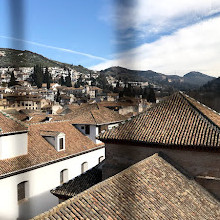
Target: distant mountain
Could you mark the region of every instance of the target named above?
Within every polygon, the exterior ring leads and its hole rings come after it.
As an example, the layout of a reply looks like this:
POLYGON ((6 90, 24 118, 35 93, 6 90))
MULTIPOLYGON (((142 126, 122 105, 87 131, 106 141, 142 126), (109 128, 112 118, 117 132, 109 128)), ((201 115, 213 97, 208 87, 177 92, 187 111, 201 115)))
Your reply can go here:
MULTIPOLYGON (((201 87, 200 90, 206 92, 210 92, 219 93, 220 95, 220 77, 219 77, 215 79, 211 81, 210 81, 201 87)), ((220 101, 219 104, 220 106, 220 101)))
POLYGON ((20 50, 11 49, 5 48, 0 48, 0 67, 32 67, 37 64, 40 65, 50 67, 48 66, 54 67, 58 67, 62 65, 63 64, 49 59, 43 56, 33 52, 25 50, 24 51, 20 50))
POLYGON ((197 100, 215 110, 220 113, 220 77, 210 81, 198 89, 193 91, 188 92, 189 95, 197 100))
POLYGON ((190 72, 184 75, 183 78, 184 78, 184 82, 195 85, 200 86, 201 86, 214 79, 216 78, 209 76, 202 73, 193 71, 194 72, 190 72))
POLYGON ((52 60, 45 57, 39 54, 30 51, 24 50, 25 51, 12 49, 4 48, 0 48, 0 67, 32 67, 37 64, 42 66, 45 67, 60 67, 64 68, 64 67, 68 68, 72 68, 79 72, 86 74, 90 73, 93 70, 90 70, 80 65, 77 66, 52 60))
POLYGON ((167 75, 160 73, 155 72, 151 70, 144 71, 132 70, 120 67, 112 67, 101 71, 100 73, 105 75, 106 76, 111 76, 119 80, 121 80, 125 82, 134 81, 147 81, 150 83, 156 84, 163 87, 171 87, 182 90, 185 90, 198 88, 208 82, 216 78, 197 72, 192 72, 188 73, 182 77, 175 75, 167 75))

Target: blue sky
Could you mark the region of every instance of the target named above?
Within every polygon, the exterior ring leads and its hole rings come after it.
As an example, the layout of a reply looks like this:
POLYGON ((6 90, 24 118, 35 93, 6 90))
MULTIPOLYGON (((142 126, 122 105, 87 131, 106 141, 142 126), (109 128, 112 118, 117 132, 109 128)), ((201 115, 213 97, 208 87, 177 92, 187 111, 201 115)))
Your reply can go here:
POLYGON ((80 64, 86 67, 98 70, 117 65, 133 69, 146 70, 151 69, 155 71, 167 74, 175 74, 182 75, 190 71, 198 71, 215 76, 220 76, 220 29, 220 0, 100 0, 0 0, 0 47, 6 47, 31 50, 52 59, 76 65, 80 64), (18 11, 19 5, 24 7, 18 11))
POLYGON ((102 18, 108 9, 103 3, 109 1, 97 0, 86 0, 88 1, 77 0, 16 0, 17 4, 16 5, 15 0, 0 0, 0 37, 0 47, 11 47, 19 49, 27 49, 41 54, 49 58, 64 62, 89 66, 94 65, 99 63, 101 59, 88 57, 83 55, 77 55, 69 52, 40 45, 41 44, 59 48, 62 48, 79 52, 107 59, 112 57, 110 57, 113 52, 111 44, 111 40, 113 37, 113 31, 111 25, 107 24, 102 18), (16 12, 15 8, 19 5, 23 5, 23 13, 16 12), (19 26, 19 30, 15 29, 15 25, 19 26), (19 41, 12 38, 21 39, 25 41, 19 41), (30 42, 38 43, 38 45, 31 44, 30 42))

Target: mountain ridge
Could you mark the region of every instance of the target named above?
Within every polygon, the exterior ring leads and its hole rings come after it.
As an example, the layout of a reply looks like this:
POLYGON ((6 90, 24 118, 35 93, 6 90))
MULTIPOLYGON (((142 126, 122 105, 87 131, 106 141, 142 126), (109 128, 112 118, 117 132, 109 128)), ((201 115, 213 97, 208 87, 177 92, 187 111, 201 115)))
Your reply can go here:
POLYGON ((101 71, 99 72, 107 76, 111 76, 123 81, 147 81, 154 84, 159 84, 163 86, 170 86, 178 89, 182 89, 184 90, 198 88, 207 83, 215 78, 199 72, 193 71, 190 72, 186 74, 182 77, 177 75, 164 75, 166 74, 156 72, 152 70, 141 71, 137 70, 131 70, 123 67, 115 66, 114 66, 101 71))

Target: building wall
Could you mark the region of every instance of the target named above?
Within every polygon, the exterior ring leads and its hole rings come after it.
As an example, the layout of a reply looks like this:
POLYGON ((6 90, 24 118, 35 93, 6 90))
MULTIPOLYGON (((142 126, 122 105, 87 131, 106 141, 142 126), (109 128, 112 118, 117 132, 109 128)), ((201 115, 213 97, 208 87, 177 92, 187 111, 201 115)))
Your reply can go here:
MULTIPOLYGON (((146 158, 154 154, 155 153, 162 152, 168 156, 176 164, 180 166, 186 170, 190 174, 195 177, 198 176, 207 176, 211 177, 220 178, 220 154, 219 152, 187 150, 180 150, 164 148, 157 147, 153 146, 151 147, 126 145, 106 144, 106 155, 105 164, 103 168, 103 177, 104 179, 109 177, 146 158)), ((203 186, 206 187, 206 182, 207 181, 203 180, 203 186)), ((217 194, 214 188, 212 192, 217 194)), ((211 184, 208 181, 207 186, 211 184)), ((220 190, 220 184, 219 187, 220 190)))
POLYGON ((11 158, 18 156, 27 154, 27 142, 28 136, 27 138, 27 133, 23 133, 21 134, 13 134, 4 136, 0 136, 0 159, 4 159, 11 158))
POLYGON ((85 129, 86 125, 82 124, 78 124, 74 126, 85 135, 91 139, 94 143, 98 144, 102 143, 100 140, 96 139, 96 137, 99 133, 99 131, 98 126, 94 125, 89 125, 90 127, 90 134, 86 134, 85 132, 86 128, 85 129))
POLYGON ((66 160, 49 165, 27 172, 6 178, 0 180, 0 219, 9 220, 17 219, 18 218, 23 220, 28 219, 37 215, 51 208, 59 203, 58 199, 50 193, 50 190, 60 185, 60 172, 65 169, 68 169, 68 179, 71 179, 81 174, 81 164, 88 161, 88 167, 89 169, 97 165, 101 156, 105 156, 105 147, 97 150, 66 160), (27 180, 29 185, 28 193, 29 195, 27 201, 24 201, 18 204, 17 197, 17 184, 27 180))

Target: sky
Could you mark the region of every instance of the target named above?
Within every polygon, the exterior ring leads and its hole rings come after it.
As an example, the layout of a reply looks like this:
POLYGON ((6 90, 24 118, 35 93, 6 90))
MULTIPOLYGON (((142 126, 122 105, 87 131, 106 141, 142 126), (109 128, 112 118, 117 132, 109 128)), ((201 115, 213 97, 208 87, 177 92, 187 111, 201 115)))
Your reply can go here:
POLYGON ((218 77, 220 76, 220 0, 100 0, 0 0, 0 47, 28 50, 41 54, 51 59, 76 65, 81 65, 95 70, 99 70, 114 66, 120 66, 132 69, 141 70, 151 70, 166 74, 175 74, 181 76, 191 71, 199 71, 206 74, 218 77))

